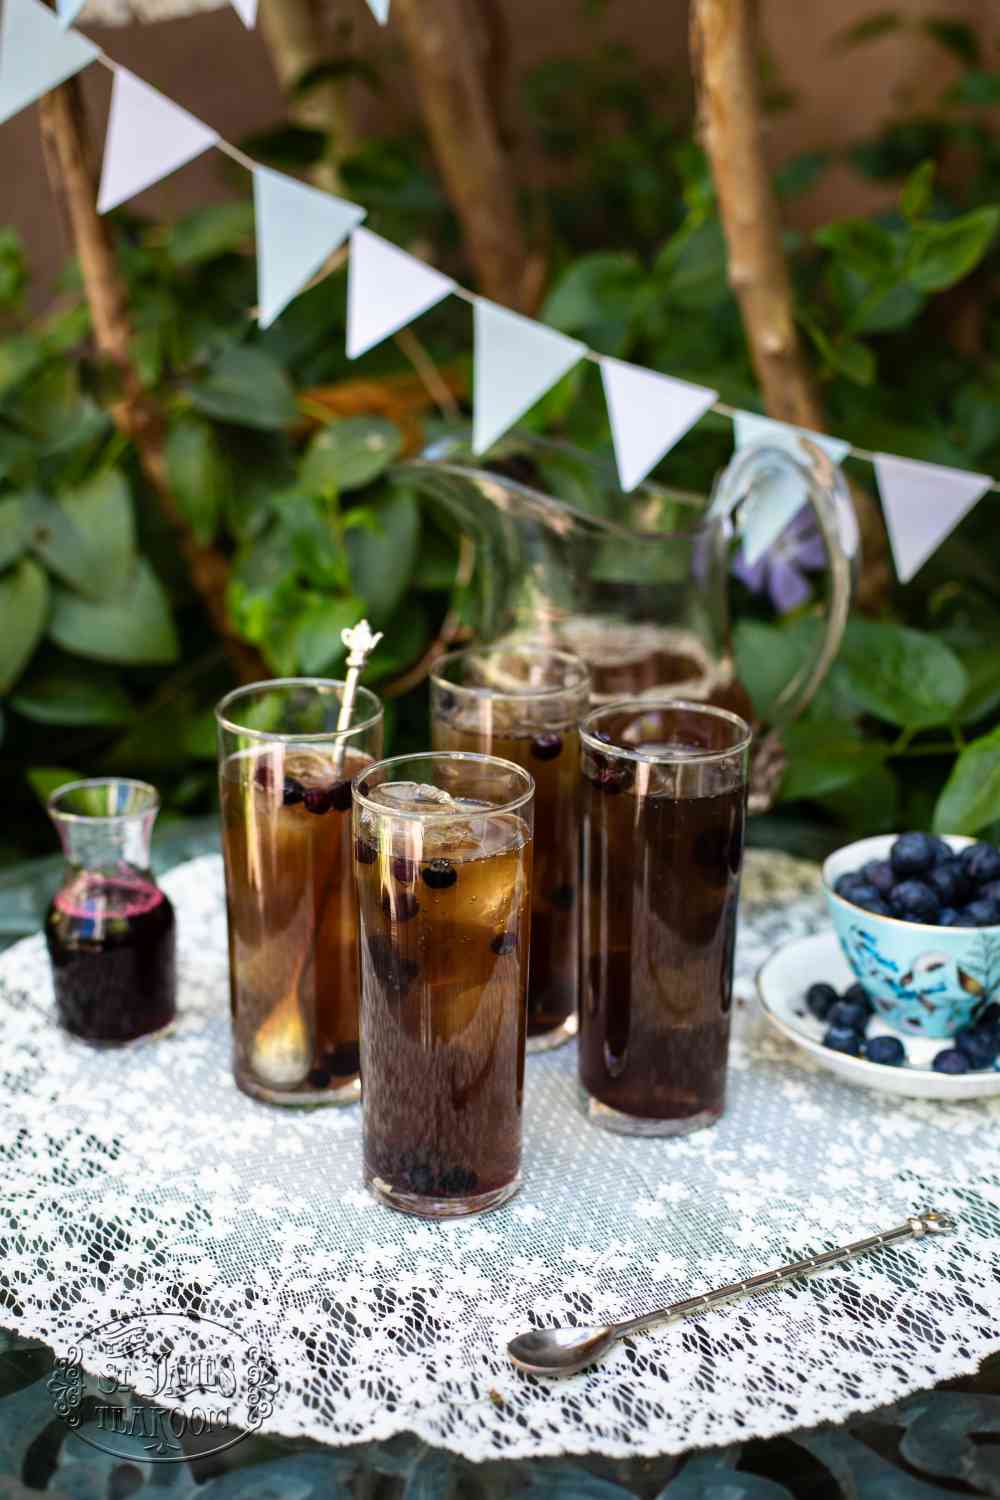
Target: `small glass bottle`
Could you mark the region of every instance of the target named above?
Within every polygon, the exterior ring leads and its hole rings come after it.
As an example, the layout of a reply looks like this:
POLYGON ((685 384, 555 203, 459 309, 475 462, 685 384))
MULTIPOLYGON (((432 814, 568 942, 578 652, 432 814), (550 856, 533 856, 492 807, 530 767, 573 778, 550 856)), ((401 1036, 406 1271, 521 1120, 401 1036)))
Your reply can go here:
POLYGON ((52 794, 47 807, 60 838, 66 860, 64 879, 49 908, 45 928, 59 1022, 72 1035, 95 1044, 120 1044, 166 1031, 175 1017, 175 918, 171 903, 158 887, 149 867, 151 834, 160 803, 155 787, 137 780, 102 778, 67 783, 52 794))

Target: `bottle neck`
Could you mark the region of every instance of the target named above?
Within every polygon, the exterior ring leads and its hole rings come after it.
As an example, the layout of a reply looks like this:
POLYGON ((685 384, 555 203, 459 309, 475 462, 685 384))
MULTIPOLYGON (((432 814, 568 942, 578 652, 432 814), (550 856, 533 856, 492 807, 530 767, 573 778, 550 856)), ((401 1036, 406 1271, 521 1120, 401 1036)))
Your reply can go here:
POLYGON ((149 871, 151 836, 156 814, 154 809, 146 812, 122 816, 100 817, 65 817, 56 812, 52 816, 67 863, 73 870, 116 872, 128 869, 144 874, 149 871))

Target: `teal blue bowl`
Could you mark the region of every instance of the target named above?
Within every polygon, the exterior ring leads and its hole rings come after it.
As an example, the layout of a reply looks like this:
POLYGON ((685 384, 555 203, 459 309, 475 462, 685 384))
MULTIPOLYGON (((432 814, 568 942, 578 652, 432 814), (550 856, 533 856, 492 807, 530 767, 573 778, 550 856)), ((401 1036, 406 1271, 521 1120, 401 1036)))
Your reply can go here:
MULTIPOLYGON (((951 927, 915 923, 868 912, 837 895, 833 885, 842 874, 855 871, 870 860, 887 859, 896 833, 859 840, 833 853, 823 865, 824 890, 834 929, 852 971, 865 988, 885 1025, 903 1035, 945 1039, 973 1020, 990 1000, 1000 995, 1000 925, 979 928, 951 927)), ((975 841, 965 836, 948 836, 946 840, 955 851, 975 841)))

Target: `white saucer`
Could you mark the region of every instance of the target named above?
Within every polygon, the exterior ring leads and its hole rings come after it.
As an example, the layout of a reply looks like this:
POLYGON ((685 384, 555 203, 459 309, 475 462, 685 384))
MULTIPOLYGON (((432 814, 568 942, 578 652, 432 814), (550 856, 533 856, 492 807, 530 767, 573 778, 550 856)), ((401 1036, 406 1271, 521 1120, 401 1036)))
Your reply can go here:
MULTIPOLYGON (((811 1015, 805 1006, 805 992, 812 983, 824 981, 841 992, 855 980, 835 934, 832 930, 790 941, 778 948, 762 966, 756 980, 762 1007, 770 1022, 789 1039, 812 1054, 819 1063, 853 1085, 910 1097, 954 1101, 1000 1095, 1000 1073, 992 1067, 955 1076, 933 1072, 932 1057, 950 1045, 947 1039, 900 1037, 907 1052, 907 1063, 897 1067, 875 1063, 822 1046, 826 1026, 811 1015)), ((876 1017, 870 1022, 867 1035, 898 1035, 876 1017)))

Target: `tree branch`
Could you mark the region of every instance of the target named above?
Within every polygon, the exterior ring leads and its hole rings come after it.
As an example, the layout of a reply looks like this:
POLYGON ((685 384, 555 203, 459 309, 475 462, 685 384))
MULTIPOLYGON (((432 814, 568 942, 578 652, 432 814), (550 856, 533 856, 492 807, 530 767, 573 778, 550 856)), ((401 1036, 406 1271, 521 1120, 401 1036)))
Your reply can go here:
MULTIPOLYGON (((824 430, 823 404, 795 324, 793 291, 782 245, 781 223, 762 136, 763 109, 760 97, 756 0, 692 0, 691 37, 703 139, 711 163, 728 254, 729 282, 738 301, 752 361, 768 412, 773 418, 818 431, 824 430)), ((865 565, 858 596, 864 608, 877 608, 885 599, 890 583, 886 537, 880 511, 872 496, 858 486, 852 486, 863 542, 865 565)))
POLYGON ((295 124, 324 132, 329 140, 322 158, 312 166, 309 175, 316 186, 333 193, 342 194, 341 165, 357 148, 357 135, 349 98, 350 76, 325 79, 311 87, 300 97, 295 96, 296 85, 312 70, 329 59, 315 0, 261 0, 259 14, 260 26, 280 84, 287 96, 289 117, 295 124))
POLYGON ((452 203, 459 218, 470 257, 483 295, 523 312, 535 311, 545 270, 540 257, 529 252, 517 204, 515 185, 478 60, 475 35, 464 0, 393 0, 393 14, 409 54, 431 142, 452 203))
POLYGON ((170 489, 165 462, 162 415, 155 400, 142 388, 130 357, 131 330, 127 301, 127 288, 119 270, 108 223, 96 212, 97 182, 90 154, 78 80, 71 79, 40 99, 40 121, 47 168, 54 193, 63 208, 78 255, 97 348, 117 373, 121 390, 109 409, 118 429, 133 445, 144 473, 156 495, 190 571, 192 582, 239 675, 247 680, 271 675, 256 652, 232 633, 224 603, 229 570, 226 558, 218 550, 197 543, 179 510, 170 489))

